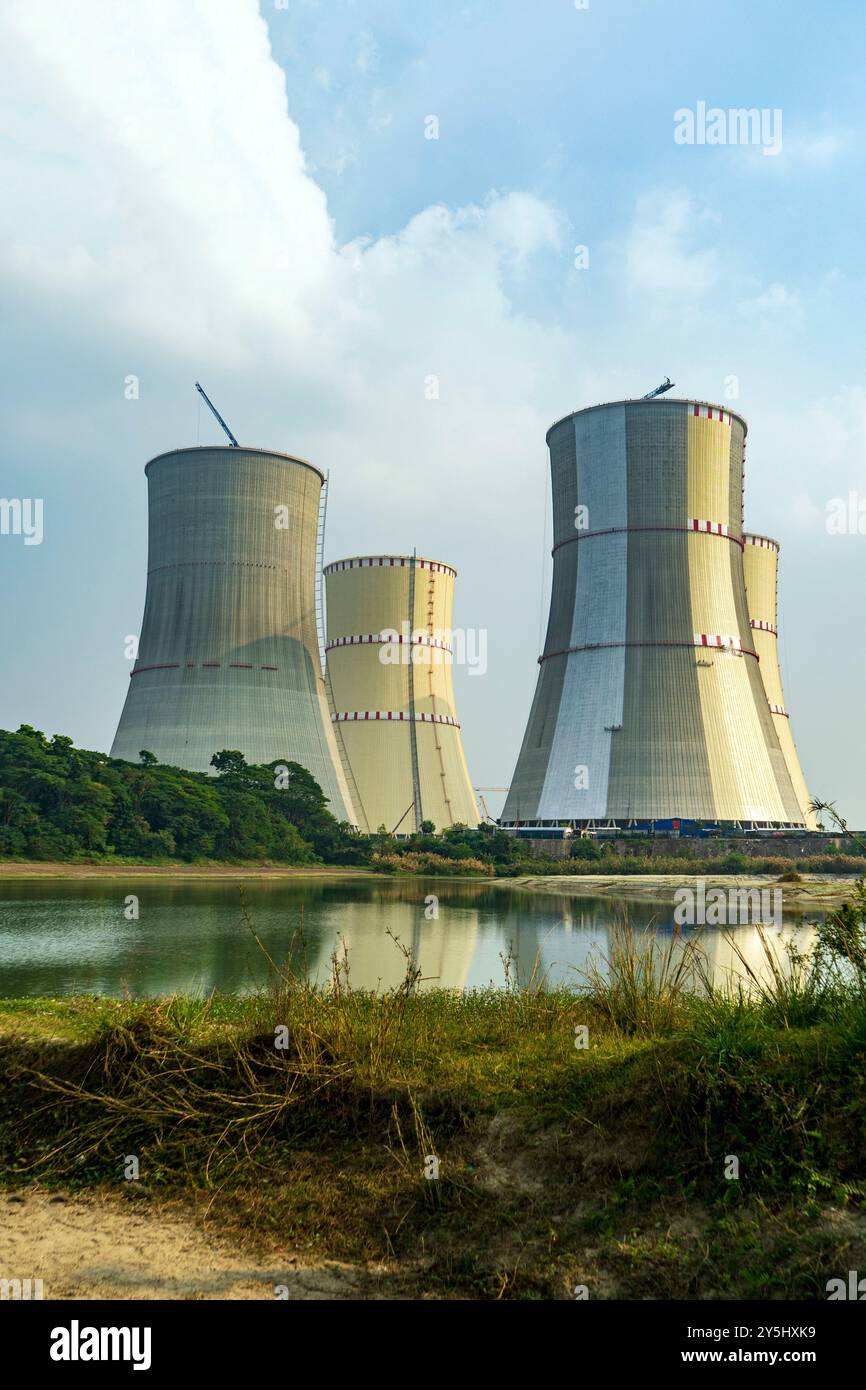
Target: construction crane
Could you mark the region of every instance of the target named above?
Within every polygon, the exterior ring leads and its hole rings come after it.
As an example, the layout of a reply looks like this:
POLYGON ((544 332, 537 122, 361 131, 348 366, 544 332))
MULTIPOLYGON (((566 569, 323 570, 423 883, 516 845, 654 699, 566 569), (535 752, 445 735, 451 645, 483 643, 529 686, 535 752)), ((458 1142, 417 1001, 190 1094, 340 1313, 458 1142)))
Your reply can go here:
POLYGON ((668 376, 663 383, 656 388, 645 395, 641 399, 651 399, 661 395, 672 389, 675 385, 668 376))
POLYGON ((507 793, 510 787, 503 787, 485 786, 473 788, 476 794, 483 813, 483 817, 488 823, 495 824, 497 823, 490 813, 483 793, 507 793))
POLYGON ((215 418, 229 439, 231 447, 236 448, 240 448, 237 440, 216 408, 213 404, 200 384, 197 381, 194 386, 202 397, 215 418))

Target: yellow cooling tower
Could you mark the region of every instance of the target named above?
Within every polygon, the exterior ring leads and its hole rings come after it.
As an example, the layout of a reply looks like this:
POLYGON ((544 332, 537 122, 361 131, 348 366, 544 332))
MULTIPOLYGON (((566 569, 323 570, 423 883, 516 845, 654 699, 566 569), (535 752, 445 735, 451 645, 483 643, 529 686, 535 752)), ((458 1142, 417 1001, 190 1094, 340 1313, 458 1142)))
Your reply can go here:
POLYGON ((779 545, 776 541, 760 535, 744 534, 744 573, 753 643, 760 660, 760 670, 768 702, 785 760, 807 827, 812 830, 817 828, 816 818, 810 807, 810 799, 792 735, 789 716, 785 707, 778 652, 777 593, 779 545))
POLYGON ((455 571, 446 564, 403 555, 346 558, 325 567, 327 611, 327 659, 333 718, 348 764, 360 828, 373 833, 381 827, 406 835, 430 820, 439 831, 459 822, 476 826, 479 817, 466 764, 455 707, 452 676, 455 643, 452 622, 455 571))

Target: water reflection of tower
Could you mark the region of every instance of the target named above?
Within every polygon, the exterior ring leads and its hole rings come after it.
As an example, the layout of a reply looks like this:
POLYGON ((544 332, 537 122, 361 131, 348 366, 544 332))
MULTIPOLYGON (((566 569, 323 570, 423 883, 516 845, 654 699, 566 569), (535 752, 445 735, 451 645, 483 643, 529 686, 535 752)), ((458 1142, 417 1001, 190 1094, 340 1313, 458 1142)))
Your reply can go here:
POLYGON ((702 935, 700 945, 707 961, 709 977, 717 988, 740 984, 745 988, 754 987, 756 982, 762 986, 771 985, 777 970, 784 978, 791 972, 791 952, 798 956, 811 955, 817 943, 816 926, 802 922, 784 922, 781 926, 770 924, 733 926, 730 930, 713 930, 702 935))
MULTIPOLYGON (((421 972, 419 989, 464 989, 475 953, 479 922, 478 910, 469 907, 442 909, 439 918, 425 918, 424 890, 417 893, 413 901, 388 901, 388 927, 421 972)), ((347 951, 350 983, 353 987, 369 990, 386 990, 398 987, 406 975, 407 962, 403 952, 386 930, 377 903, 350 902, 342 904, 336 948, 339 957, 347 951)))
POLYGON ((546 892, 542 894, 528 893, 502 922, 502 928, 510 958, 510 979, 522 987, 564 984, 578 988, 592 960, 598 961, 607 955, 611 914, 621 906, 608 900, 546 892))
MULTIPOLYGON (((643 929, 633 929, 626 939, 619 937, 631 971, 633 958, 641 961, 643 968, 659 983, 663 972, 671 980, 681 971, 683 988, 703 989, 707 981, 720 990, 741 985, 745 988, 771 984, 776 971, 784 977, 791 972, 791 950, 802 956, 810 954, 816 943, 816 927, 800 922, 769 923, 703 927, 685 927, 671 933, 665 928, 672 910, 665 905, 656 922, 646 923, 643 929)), ((610 931, 611 945, 615 947, 617 939, 616 929, 610 931)))

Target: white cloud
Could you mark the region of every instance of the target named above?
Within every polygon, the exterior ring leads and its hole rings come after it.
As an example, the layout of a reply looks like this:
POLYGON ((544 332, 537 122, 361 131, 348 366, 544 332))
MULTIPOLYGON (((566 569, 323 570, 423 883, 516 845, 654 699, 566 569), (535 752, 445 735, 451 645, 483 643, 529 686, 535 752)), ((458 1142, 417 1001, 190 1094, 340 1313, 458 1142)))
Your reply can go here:
MULTIPOLYGON (((357 139, 353 139, 343 145, 334 153, 320 160, 320 167, 328 172, 339 176, 343 174, 346 169, 358 163, 360 156, 360 143, 357 139)), ((314 174, 315 168, 310 165, 310 172, 314 174)))
POLYGON ((355 63, 356 68, 364 75, 368 74, 375 65, 378 54, 378 48, 374 36, 366 29, 360 36, 355 63))
POLYGON ((785 323, 791 327, 799 327, 803 319, 803 307, 799 293, 788 289, 785 285, 775 282, 755 296, 742 300, 739 305, 739 312, 746 319, 765 327, 777 322, 785 323))
POLYGON ((751 156, 741 166, 763 177, 789 178, 821 173, 833 169, 859 144, 859 134, 852 129, 830 125, 827 119, 816 118, 814 123, 807 126, 802 123, 795 125, 785 124, 782 147, 779 157, 771 159, 760 158, 760 146, 750 147, 751 156))
MULTIPOLYGON (((154 0, 144 8, 97 2, 75 9, 28 0, 11 0, 0 16, 5 53, 19 80, 11 98, 40 111, 29 124, 34 133, 19 145, 14 165, 3 169, 4 181, 21 190, 20 200, 6 200, 0 224, 2 269, 31 286, 75 299, 87 314, 131 326, 193 353, 217 342, 232 343, 240 318, 248 333, 277 313, 309 332, 311 298, 328 284, 335 255, 325 196, 307 174, 297 126, 288 118, 284 75, 270 57, 266 27, 253 0, 239 0, 230 7, 154 0), (60 169, 59 217, 44 216, 53 181, 52 164, 60 169), (27 177, 36 146, 42 157, 36 177, 27 177)), ((229 356, 243 357, 243 346, 236 343, 229 356)))
POLYGON ((795 141, 793 153, 807 164, 822 166, 829 164, 846 152, 852 143, 849 132, 828 132, 813 134, 804 134, 795 141))
POLYGON ((791 497, 788 512, 788 519, 791 525, 801 532, 817 533, 825 525, 826 511, 817 505, 808 493, 799 493, 791 497))
POLYGON ((701 208, 688 193, 679 190, 672 192, 657 191, 639 198, 635 218, 625 245, 625 267, 629 284, 636 291, 648 294, 665 294, 692 300, 706 295, 718 285, 721 273, 720 255, 714 247, 701 248, 698 244, 700 234, 718 221, 717 215, 705 208, 701 208))
MULTIPOLYGON (((231 422, 260 444, 305 451, 334 472, 331 513, 352 516, 353 529, 390 549, 425 542, 469 553, 481 524, 502 543, 526 547, 541 571, 540 536, 526 536, 526 515, 541 514, 545 428, 579 390, 574 345, 551 327, 513 309, 506 286, 539 253, 556 252, 560 234, 559 214, 527 192, 496 193, 464 208, 427 207, 393 235, 338 246, 323 194, 305 161, 283 74, 270 55, 266 28, 253 0, 224 5, 156 0, 135 9, 97 0, 76 11, 41 0, 12 0, 0 17, 0 37, 19 76, 14 98, 32 110, 14 165, 3 172, 21 195, 0 217, 0 275, 25 289, 76 331, 83 360, 100 330, 115 329, 135 352, 158 351, 162 364, 176 366, 177 389, 231 372, 231 422), (44 199, 59 169, 58 215, 47 217, 44 199), (426 399, 425 382, 438 377, 439 399, 426 399)), ((535 638, 527 634, 526 679, 532 681, 535 638)), ((503 623, 510 623, 513 604, 503 599, 503 623)))
POLYGON ((846 496, 851 489, 866 494, 866 389, 846 388, 831 397, 803 401, 793 400, 785 410, 766 414, 761 423, 762 452, 759 478, 752 475, 752 496, 757 482, 775 494, 775 504, 794 528, 823 534, 827 503, 833 498, 846 496), (784 487, 779 487, 778 478, 784 478, 784 487))
MULTIPOLYGON (((392 357, 406 369, 448 312, 478 337, 492 330, 491 352, 508 355, 508 307, 500 290, 501 270, 556 240, 556 218, 547 205, 524 193, 491 198, 484 207, 432 208, 414 218, 397 238, 342 250, 336 245, 324 195, 306 167, 297 126, 289 115, 284 75, 270 55, 266 28, 254 0, 238 0, 231 7, 153 0, 143 11, 96 0, 76 13, 39 0, 12 0, 0 20, 7 51, 24 77, 22 92, 42 108, 5 179, 24 191, 3 215, 0 269, 14 280, 52 296, 61 296, 90 320, 111 322, 160 343, 177 356, 246 368, 277 354, 333 379, 340 359, 364 357, 372 379, 392 357), (74 166, 74 178, 61 174, 62 219, 43 216, 51 163, 74 166), (381 353, 363 338, 374 321, 385 331, 381 353), (459 282, 462 299, 451 305, 451 287, 459 282), (39 178, 25 176, 38 154, 39 178)), ((349 146, 337 157, 341 169, 358 156, 349 146)))

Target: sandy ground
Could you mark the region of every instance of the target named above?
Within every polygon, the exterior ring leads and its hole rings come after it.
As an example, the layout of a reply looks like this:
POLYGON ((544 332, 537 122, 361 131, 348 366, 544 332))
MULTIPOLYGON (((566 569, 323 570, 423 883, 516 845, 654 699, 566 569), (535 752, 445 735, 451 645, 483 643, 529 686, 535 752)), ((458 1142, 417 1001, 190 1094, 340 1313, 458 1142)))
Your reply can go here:
POLYGON ((201 879, 228 878, 232 880, 246 879, 319 878, 382 878, 370 870, 337 866, 206 866, 180 865, 172 866, 80 864, 35 862, 0 862, 0 878, 77 880, 84 879, 127 879, 131 877, 201 879))
POLYGON ((855 876, 841 876, 829 880, 803 874, 802 883, 780 883, 778 876, 698 874, 661 875, 555 875, 493 880, 500 884, 528 890, 578 897, 607 897, 673 904, 676 888, 695 885, 700 877, 708 888, 730 889, 779 887, 782 893, 783 909, 820 910, 839 905, 850 898, 855 876))
POLYGON ((288 1299, 335 1300, 388 1297, 376 1272, 331 1262, 311 1264, 284 1254, 267 1264, 260 1264, 223 1237, 210 1234, 185 1213, 167 1212, 146 1199, 117 1195, 68 1195, 29 1190, 0 1196, 0 1278, 42 1279, 44 1299, 155 1299, 276 1300, 275 1287, 284 1286, 288 1299))

